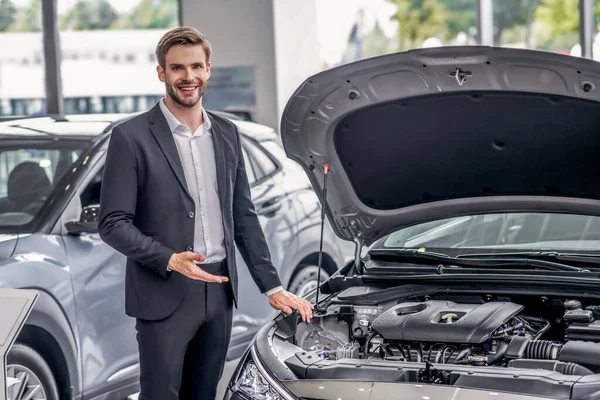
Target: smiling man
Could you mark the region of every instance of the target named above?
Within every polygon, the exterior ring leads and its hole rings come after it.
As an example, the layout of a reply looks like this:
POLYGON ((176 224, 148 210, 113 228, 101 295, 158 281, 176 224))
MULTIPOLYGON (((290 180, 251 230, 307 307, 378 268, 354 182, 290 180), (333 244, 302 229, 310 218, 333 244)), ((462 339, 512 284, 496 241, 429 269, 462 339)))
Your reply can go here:
POLYGON ((234 243, 238 248, 258 288, 267 295, 272 307, 287 313, 297 310, 305 321, 310 321, 312 314, 310 303, 282 289, 278 274, 271 261, 270 253, 252 202, 238 132, 231 122, 203 109, 202 100, 210 75, 211 46, 201 33, 192 28, 182 27, 170 31, 163 36, 156 48, 158 78, 165 83, 166 97, 150 110, 114 128, 111 137, 104 174, 100 210, 100 233, 103 240, 127 257, 126 280, 126 314, 135 318, 140 358, 140 400, 214 399, 228 349, 232 323, 232 309, 237 300, 237 276, 234 243))

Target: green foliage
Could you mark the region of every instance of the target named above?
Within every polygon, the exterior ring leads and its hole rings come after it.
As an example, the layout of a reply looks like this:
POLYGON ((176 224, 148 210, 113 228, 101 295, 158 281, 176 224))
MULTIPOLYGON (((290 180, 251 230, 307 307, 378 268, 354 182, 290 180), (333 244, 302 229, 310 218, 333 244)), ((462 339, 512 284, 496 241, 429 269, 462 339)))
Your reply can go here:
POLYGON ((579 0, 543 0, 541 4, 536 11, 535 15, 536 21, 539 21, 551 27, 551 33, 557 35, 568 33, 577 33, 579 28, 579 0))
POLYGON ((6 31, 13 32, 41 32, 42 28, 41 15, 41 0, 31 0, 30 7, 18 8, 12 24, 6 28, 6 31))
POLYGON ((16 14, 17 10, 11 0, 0 0, 0 32, 5 31, 15 22, 16 14))
MULTIPOLYGON (((95 30, 118 29, 164 29, 179 26, 179 5, 178 0, 143 0, 130 12, 119 16, 108 0, 78 0, 72 7, 59 17, 59 29, 63 31, 68 30, 95 30)), ((41 0, 32 0, 28 6, 17 8, 12 0, 0 0, 0 31, 19 32, 38 32, 42 31, 41 18, 41 0)))
POLYGON ((526 28, 526 32, 533 22, 534 14, 541 0, 502 0, 502 1, 493 1, 494 38, 494 43, 498 45, 502 44, 502 35, 505 31, 516 27, 523 26, 526 28))
POLYGON ((476 0, 439 0, 439 1, 447 11, 447 18, 446 22, 450 36, 455 36, 461 32, 469 33, 472 28, 477 28, 477 11, 476 0))
POLYGON ((111 28, 116 29, 159 29, 172 28, 178 26, 178 0, 163 0, 158 4, 152 0, 142 0, 131 13, 120 18, 111 28))
POLYGON ((79 1, 60 19, 59 24, 61 30, 102 30, 107 29, 119 18, 117 13, 107 0, 88 0, 86 1, 79 1))
POLYGON ((447 37, 448 31, 447 21, 449 14, 448 10, 437 0, 389 0, 397 6, 397 12, 391 17, 399 23, 398 33, 400 50, 404 50, 421 46, 424 40, 434 36, 443 39, 447 37))

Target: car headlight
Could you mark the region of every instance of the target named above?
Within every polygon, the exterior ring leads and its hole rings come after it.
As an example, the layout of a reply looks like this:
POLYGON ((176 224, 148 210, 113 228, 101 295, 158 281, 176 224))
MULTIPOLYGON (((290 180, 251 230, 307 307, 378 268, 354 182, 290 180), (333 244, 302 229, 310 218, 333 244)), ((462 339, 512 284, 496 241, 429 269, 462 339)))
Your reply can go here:
POLYGON ((252 347, 243 367, 239 373, 233 389, 237 392, 246 395, 249 399, 264 400, 290 400, 295 398, 284 393, 285 389, 278 384, 261 363, 257 357, 255 348, 252 347))
POLYGON ((283 397, 273 388, 271 386, 252 361, 248 361, 245 366, 236 385, 236 389, 250 396, 250 398, 260 400, 283 400, 283 397))

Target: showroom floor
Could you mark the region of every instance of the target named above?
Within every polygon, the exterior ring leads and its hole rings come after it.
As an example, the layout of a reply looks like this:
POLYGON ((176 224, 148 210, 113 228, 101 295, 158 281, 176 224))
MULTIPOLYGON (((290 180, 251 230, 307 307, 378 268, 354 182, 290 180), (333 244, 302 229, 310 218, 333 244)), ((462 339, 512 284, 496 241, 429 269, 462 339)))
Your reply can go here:
MULTIPOLYGON (((240 360, 234 360, 226 363, 224 369, 223 376, 219 384, 217 395, 216 399, 219 400, 223 399, 227 385, 232 374, 239 361, 240 360)), ((130 400, 137 400, 137 394, 129 397, 130 400)))

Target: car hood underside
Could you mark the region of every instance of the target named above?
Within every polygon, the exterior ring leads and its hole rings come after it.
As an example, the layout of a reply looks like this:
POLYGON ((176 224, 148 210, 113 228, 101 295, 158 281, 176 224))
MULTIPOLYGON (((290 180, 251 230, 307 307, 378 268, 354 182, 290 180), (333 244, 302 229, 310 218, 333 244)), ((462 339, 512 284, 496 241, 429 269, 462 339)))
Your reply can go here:
POLYGON ((397 229, 422 222, 468 214, 496 211, 554 211, 600 215, 600 186, 596 184, 600 169, 595 149, 600 146, 600 85, 598 64, 590 60, 536 51, 481 47, 422 49, 364 60, 328 70, 307 79, 292 96, 283 114, 281 132, 287 155, 303 166, 325 205, 326 211, 339 236, 350 239, 359 231, 367 244, 397 229), (327 198, 323 199, 324 165, 328 165, 327 198))

